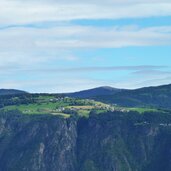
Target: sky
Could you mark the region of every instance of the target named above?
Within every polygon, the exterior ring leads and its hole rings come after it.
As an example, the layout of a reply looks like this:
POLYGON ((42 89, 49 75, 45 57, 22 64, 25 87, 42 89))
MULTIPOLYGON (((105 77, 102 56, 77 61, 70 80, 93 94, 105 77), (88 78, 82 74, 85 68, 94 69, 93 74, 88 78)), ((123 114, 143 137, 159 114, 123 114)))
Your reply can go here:
POLYGON ((162 85, 171 83, 171 0, 88 0, 54 0, 0 0, 0 77, 0 88, 6 88, 19 89, 31 92, 46 92, 51 93, 72 92, 102 86, 111 86, 117 88, 122 88, 133 89, 142 87, 162 85))

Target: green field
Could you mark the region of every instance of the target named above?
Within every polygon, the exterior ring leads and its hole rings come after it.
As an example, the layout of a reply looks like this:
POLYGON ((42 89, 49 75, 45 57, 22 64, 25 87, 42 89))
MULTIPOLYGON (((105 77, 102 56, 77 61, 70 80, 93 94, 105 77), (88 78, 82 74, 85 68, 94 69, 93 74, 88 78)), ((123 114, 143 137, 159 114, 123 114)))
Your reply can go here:
MULTIPOLYGON (((70 117, 71 114, 76 113, 80 116, 88 117, 91 110, 97 107, 104 107, 105 105, 104 103, 98 102, 91 100, 87 100, 68 98, 62 98, 64 97, 59 98, 55 98, 55 96, 41 95, 33 98, 32 97, 32 101, 27 104, 20 104, 10 105, 4 106, 1 110, 9 111, 10 110, 17 110, 23 113, 24 114, 32 114, 30 115, 37 114, 47 114, 60 115, 66 118, 70 117)), ((19 100, 17 97, 16 98, 12 98, 12 100, 15 104, 17 98, 17 100, 19 100)))
POLYGON ((56 106, 56 104, 52 103, 43 103, 41 104, 35 104, 21 105, 17 105, 7 106, 3 108, 6 110, 18 110, 25 114, 38 114, 42 113, 42 114, 51 112, 55 110, 56 106))
POLYGON ((130 111, 136 111, 140 113, 149 112, 157 112, 158 110, 157 109, 149 108, 126 108, 130 111))
POLYGON ((28 98, 27 96, 24 100, 17 97, 12 97, 10 100, 12 101, 13 105, 6 105, 0 109, 3 110, 8 111, 13 110, 17 110, 23 113, 24 114, 31 114, 29 115, 38 114, 49 114, 63 116, 61 117, 67 118, 71 116, 76 114, 81 117, 89 117, 89 115, 91 111, 95 111, 96 114, 104 113, 109 111, 113 112, 114 111, 120 111, 124 112, 133 111, 139 112, 141 114, 145 112, 155 112, 159 111, 157 109, 145 108, 132 108, 120 107, 115 105, 111 105, 96 101, 92 100, 84 99, 77 99, 65 97, 58 97, 51 95, 37 95, 28 98))

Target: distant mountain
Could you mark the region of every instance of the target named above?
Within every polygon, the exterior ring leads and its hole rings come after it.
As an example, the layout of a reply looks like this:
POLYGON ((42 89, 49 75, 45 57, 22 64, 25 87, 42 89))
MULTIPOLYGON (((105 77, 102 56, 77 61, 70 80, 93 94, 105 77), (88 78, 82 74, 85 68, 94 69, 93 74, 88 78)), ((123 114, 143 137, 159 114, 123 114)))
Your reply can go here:
POLYGON ((138 107, 136 106, 144 107, 149 106, 153 107, 166 108, 171 108, 171 84, 167 85, 152 87, 148 87, 132 90, 124 90, 116 93, 112 95, 101 95, 92 97, 92 99, 93 99, 109 103, 112 103, 123 106, 127 106, 138 107))
POLYGON ((171 84, 167 85, 157 86, 151 87, 147 87, 133 90, 123 89, 118 89, 110 87, 100 87, 96 88, 68 94, 67 95, 71 97, 82 98, 86 98, 93 99, 99 101, 103 101, 101 102, 116 104, 121 106, 130 107, 151 107, 166 108, 171 109, 171 84))
POLYGON ((24 94, 28 92, 26 92, 21 90, 9 89, 0 89, 0 95, 13 95, 24 94))
POLYGON ((108 95, 114 95, 114 94, 122 91, 122 89, 118 89, 107 86, 102 86, 104 87, 101 87, 90 89, 77 92, 73 93, 66 94, 69 95, 67 96, 78 98, 89 98, 97 96, 108 95))

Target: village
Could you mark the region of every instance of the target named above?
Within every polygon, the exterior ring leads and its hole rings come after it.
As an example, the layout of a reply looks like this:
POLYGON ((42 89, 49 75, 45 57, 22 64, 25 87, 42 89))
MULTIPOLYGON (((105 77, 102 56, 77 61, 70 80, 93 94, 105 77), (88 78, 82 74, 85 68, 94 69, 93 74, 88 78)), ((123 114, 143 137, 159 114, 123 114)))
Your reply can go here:
POLYGON ((57 112, 59 112, 66 113, 64 112, 75 113, 83 110, 92 111, 90 110, 95 110, 108 111, 112 112, 117 111, 126 112, 130 111, 127 109, 118 107, 117 105, 111 104, 107 104, 100 102, 94 101, 96 100, 84 99, 76 99, 68 97, 64 97, 60 98, 50 99, 51 102, 58 102, 69 103, 69 105, 64 107, 65 106, 60 106, 54 110, 57 112))

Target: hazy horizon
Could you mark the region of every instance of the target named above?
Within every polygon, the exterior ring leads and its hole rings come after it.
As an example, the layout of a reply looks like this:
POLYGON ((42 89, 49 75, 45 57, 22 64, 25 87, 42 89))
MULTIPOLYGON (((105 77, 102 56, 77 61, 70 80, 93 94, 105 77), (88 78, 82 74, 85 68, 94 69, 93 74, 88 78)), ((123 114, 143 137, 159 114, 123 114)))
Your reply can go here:
POLYGON ((92 88, 81 89, 73 91, 63 92, 49 92, 51 91, 43 92, 33 92, 21 89, 15 89, 11 88, 11 89, 4 88, 0 88, 0 90, 17 90, 24 91, 30 93, 34 93, 32 94, 37 93, 41 93, 39 94, 43 93, 47 94, 45 93, 49 94, 47 93, 52 94, 59 94, 57 93, 61 94, 78 92, 88 90, 99 88, 103 88, 107 87, 117 89, 134 90, 144 88, 152 87, 156 87, 161 86, 170 85, 171 83, 169 84, 165 84, 155 85, 151 85, 142 87, 132 88, 125 88, 119 87, 105 86, 91 87, 92 88))

